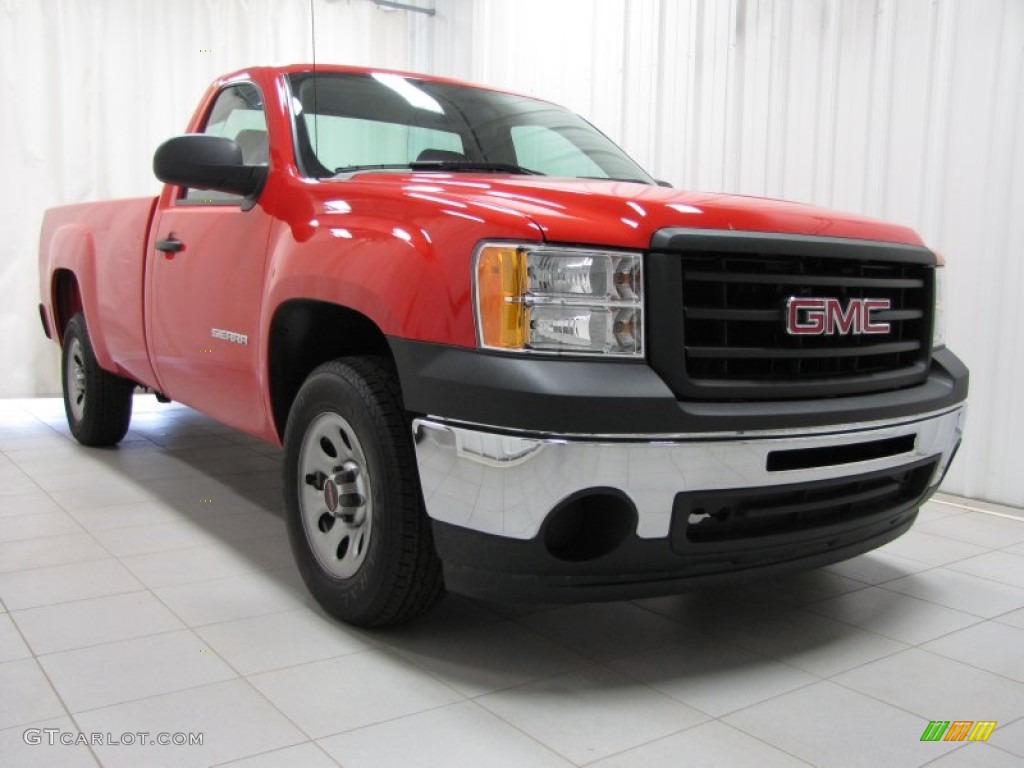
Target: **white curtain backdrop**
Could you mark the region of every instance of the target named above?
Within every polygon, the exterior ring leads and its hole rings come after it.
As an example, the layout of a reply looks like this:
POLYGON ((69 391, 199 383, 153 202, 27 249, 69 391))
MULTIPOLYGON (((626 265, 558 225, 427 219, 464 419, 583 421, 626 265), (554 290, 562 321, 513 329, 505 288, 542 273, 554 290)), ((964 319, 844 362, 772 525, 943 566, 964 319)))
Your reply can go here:
MULTIPOLYGON (((312 56, 310 0, 0 0, 0 146, 3 156, 0 184, 0 396, 59 393, 58 348, 43 337, 38 317, 37 254, 39 228, 44 210, 55 205, 110 198, 157 194, 160 187, 151 170, 152 153, 161 141, 183 131, 205 87, 216 77, 245 66, 309 61, 312 56)), ((380 10, 368 0, 315 0, 317 60, 407 69, 409 65, 409 13, 380 10)))
MULTIPOLYGON (((785 197, 886 218, 913 226, 948 258, 948 341, 972 368, 969 433, 945 490, 1004 503, 1024 506, 1024 303, 1024 78, 1024 0, 417 0, 438 10, 435 16, 378 10, 369 0, 316 0, 318 59, 431 71, 540 95, 565 104, 592 120, 652 172, 684 188, 785 197)), ((0 396, 58 392, 55 345, 43 343, 36 316, 36 241, 41 214, 48 205, 157 192, 149 160, 157 143, 181 130, 205 85, 218 74, 250 64, 310 59, 308 0, 0 0, 0 93, 4 171, 0 195, 0 396)))
POLYGON ((948 258, 948 341, 972 369, 968 436, 944 490, 1024 507, 1024 257, 1024 2, 1020 0, 518 0, 438 0, 433 42, 438 72, 506 87, 563 103, 591 119, 652 173, 682 188, 772 196, 820 204, 909 224, 948 258))

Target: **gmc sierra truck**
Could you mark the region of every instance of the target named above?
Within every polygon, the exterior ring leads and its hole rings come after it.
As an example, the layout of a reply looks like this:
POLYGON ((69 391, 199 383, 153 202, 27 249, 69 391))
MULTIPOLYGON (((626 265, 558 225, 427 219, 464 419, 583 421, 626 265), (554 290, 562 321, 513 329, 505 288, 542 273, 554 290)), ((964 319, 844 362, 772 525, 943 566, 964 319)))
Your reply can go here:
POLYGON ((433 77, 348 66, 248 68, 212 83, 183 134, 158 147, 152 168, 164 185, 159 197, 71 205, 46 212, 40 244, 41 319, 46 334, 63 346, 62 379, 70 431, 85 446, 115 445, 127 432, 136 385, 199 410, 224 423, 283 448, 284 500, 291 545, 306 586, 329 613, 354 624, 372 626, 400 622, 428 610, 445 591, 517 601, 602 600, 675 593, 701 583, 820 566, 864 553, 905 533, 944 475, 961 440, 969 373, 941 338, 941 260, 911 229, 801 204, 733 195, 683 192, 656 181, 583 118, 542 100, 433 77))

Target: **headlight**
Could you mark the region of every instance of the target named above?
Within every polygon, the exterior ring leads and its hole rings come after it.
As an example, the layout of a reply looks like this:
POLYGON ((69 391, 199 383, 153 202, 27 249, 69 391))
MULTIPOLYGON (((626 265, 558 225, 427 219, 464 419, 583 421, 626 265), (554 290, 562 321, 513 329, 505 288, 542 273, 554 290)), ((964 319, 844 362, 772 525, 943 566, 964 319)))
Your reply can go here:
POLYGON ((643 287, 641 254, 637 253, 506 243, 485 243, 478 249, 475 262, 474 281, 478 341, 482 347, 502 351, 643 357, 643 287))
POLYGON ((933 348, 944 346, 945 342, 944 279, 944 268, 940 265, 934 269, 934 299, 933 322, 933 338, 932 340, 933 348))

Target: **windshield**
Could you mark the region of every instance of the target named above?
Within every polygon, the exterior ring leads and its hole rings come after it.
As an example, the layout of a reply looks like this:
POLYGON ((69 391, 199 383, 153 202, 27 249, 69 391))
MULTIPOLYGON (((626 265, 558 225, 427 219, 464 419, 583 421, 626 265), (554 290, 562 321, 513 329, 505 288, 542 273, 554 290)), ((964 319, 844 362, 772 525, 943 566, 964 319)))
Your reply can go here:
POLYGON ((299 165, 303 175, 321 178, 373 168, 516 173, 534 173, 552 176, 628 180, 651 184, 655 181, 600 132, 575 114, 553 104, 521 96, 382 73, 302 73, 289 76, 299 165))

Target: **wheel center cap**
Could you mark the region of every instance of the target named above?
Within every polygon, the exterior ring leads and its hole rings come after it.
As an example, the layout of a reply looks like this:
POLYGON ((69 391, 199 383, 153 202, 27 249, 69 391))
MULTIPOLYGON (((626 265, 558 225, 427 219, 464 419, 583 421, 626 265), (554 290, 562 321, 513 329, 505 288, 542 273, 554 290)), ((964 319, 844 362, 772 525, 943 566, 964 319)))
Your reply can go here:
POLYGON ((332 478, 327 478, 324 483, 324 497, 325 503, 329 511, 333 513, 337 510, 339 498, 339 493, 337 485, 332 478))

